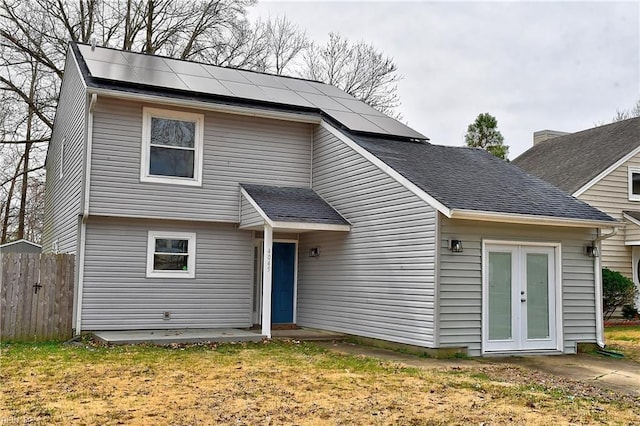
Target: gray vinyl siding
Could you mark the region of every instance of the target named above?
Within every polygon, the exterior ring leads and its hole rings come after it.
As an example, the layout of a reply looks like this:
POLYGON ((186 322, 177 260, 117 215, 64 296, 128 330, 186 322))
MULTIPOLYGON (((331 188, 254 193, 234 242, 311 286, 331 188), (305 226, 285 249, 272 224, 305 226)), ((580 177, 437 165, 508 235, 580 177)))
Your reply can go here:
MULTIPOLYGON (((100 97, 95 108, 90 201, 91 214, 101 215, 237 222, 239 207, 239 183, 256 183, 268 185, 297 186, 308 186, 310 178, 310 159, 311 125, 284 121, 210 112, 204 112, 203 174, 201 187, 144 182, 140 182, 142 112, 143 104, 100 97)), ((145 105, 150 106, 162 109, 162 105, 145 105)))
POLYGON ((87 225, 87 232, 82 314, 82 330, 95 330, 246 327, 251 327, 253 234, 248 231, 238 231, 232 224, 216 224, 120 219, 93 219, 87 225), (196 232, 196 274, 194 279, 146 278, 147 247, 148 231, 183 232, 196 232), (171 312, 171 320, 163 320, 164 311, 171 312))
POLYGON ((627 220, 624 220, 624 229, 625 243, 636 243, 640 241, 640 226, 627 220))
POLYGON ((85 123, 87 100, 82 80, 72 55, 69 55, 65 66, 65 72, 51 141, 49 145, 46 166, 45 208, 42 241, 42 252, 52 252, 54 241, 58 241, 58 251, 62 253, 75 253, 77 248, 78 229, 83 187, 84 144, 86 132, 85 123), (60 178, 60 151, 64 139, 63 162, 63 174, 60 178))
POLYGON ((468 347, 470 356, 481 355, 482 282, 482 240, 504 240, 528 242, 542 242, 561 243, 562 280, 564 352, 575 353, 577 342, 596 342, 595 288, 594 279, 594 260, 584 254, 584 246, 595 238, 595 231, 578 228, 565 228, 491 223, 448 219, 441 216, 439 310, 439 343, 441 347, 468 347), (464 251, 460 253, 453 253, 447 249, 449 238, 462 240, 464 251))
POLYGON ((240 228, 246 228, 258 226, 262 226, 264 223, 264 219, 258 212, 247 200, 244 196, 241 196, 240 228))
POLYGON ((435 213, 432 208, 327 131, 319 127, 314 134, 313 167, 313 189, 353 224, 351 232, 316 232, 300 234, 297 303, 297 323, 300 325, 427 347, 434 346, 434 301, 435 213), (311 258, 307 255, 312 247, 320 247, 320 256, 311 258))
MULTIPOLYGON (((640 201, 630 201, 628 189, 628 167, 640 167, 640 153, 618 167, 578 197, 581 200, 599 209, 614 218, 623 222, 622 210, 640 210, 640 201)), ((627 277, 632 278, 632 246, 625 246, 625 235, 627 229, 635 229, 636 225, 628 223, 622 225, 616 235, 601 242, 602 256, 602 266, 618 271, 627 277)))

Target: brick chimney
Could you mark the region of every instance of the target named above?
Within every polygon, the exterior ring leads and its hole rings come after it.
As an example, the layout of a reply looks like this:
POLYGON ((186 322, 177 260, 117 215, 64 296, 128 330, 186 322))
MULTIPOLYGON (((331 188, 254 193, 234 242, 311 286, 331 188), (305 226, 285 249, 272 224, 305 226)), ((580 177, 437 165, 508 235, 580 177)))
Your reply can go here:
POLYGON ((534 146, 541 142, 551 139, 569 134, 569 132, 565 132, 553 130, 541 130, 539 131, 535 131, 533 135, 533 144, 534 146))

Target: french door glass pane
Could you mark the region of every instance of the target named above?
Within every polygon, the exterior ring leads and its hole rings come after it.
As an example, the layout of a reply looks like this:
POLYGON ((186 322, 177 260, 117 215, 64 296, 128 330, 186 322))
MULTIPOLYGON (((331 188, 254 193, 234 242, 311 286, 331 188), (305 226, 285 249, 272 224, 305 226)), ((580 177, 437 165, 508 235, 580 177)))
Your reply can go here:
POLYGON ((526 294, 527 306, 527 339, 533 339, 548 338, 550 330, 549 327, 549 297, 548 254, 528 253, 526 261, 527 281, 527 290, 526 294))
POLYGON ((512 338, 512 293, 512 255, 508 252, 503 253, 499 252, 489 252, 489 340, 503 340, 512 338))

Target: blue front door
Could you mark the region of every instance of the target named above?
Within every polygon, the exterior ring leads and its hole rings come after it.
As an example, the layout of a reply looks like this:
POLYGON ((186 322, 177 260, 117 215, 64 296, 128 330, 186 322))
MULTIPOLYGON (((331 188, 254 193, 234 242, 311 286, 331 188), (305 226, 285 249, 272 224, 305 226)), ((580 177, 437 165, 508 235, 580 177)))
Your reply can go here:
POLYGON ((273 264, 272 287, 272 323, 293 323, 294 282, 295 278, 296 243, 273 243, 273 244, 273 264))

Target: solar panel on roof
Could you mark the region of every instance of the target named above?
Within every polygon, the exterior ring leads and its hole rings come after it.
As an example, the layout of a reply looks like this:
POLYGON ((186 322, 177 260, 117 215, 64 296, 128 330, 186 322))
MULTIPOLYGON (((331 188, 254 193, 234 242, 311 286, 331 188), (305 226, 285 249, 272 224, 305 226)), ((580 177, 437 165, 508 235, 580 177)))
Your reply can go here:
POLYGON ((340 111, 351 112, 349 109, 335 101, 329 97, 325 95, 319 95, 301 92, 298 92, 298 94, 317 107, 322 110, 329 109, 340 111))
POLYGON ((354 128, 358 128, 360 131, 374 133, 385 133, 385 130, 377 126, 369 120, 365 119, 362 115, 352 112, 348 112, 329 110, 325 110, 326 113, 336 120, 341 123, 345 126, 350 129, 354 128))
POLYGON ((240 71, 234 69, 218 67, 214 66, 206 65, 202 65, 211 75, 214 79, 237 82, 249 84, 251 82, 243 77, 240 71))
POLYGON ((88 59, 97 61, 101 61, 109 63, 115 63, 119 64, 128 65, 128 63, 124 57, 123 53, 120 51, 109 49, 97 48, 92 51, 90 46, 84 45, 78 45, 80 51, 85 59, 88 59))
POLYGON ((349 99, 353 99, 353 97, 347 93, 336 87, 331 85, 317 82, 309 82, 310 85, 324 94, 328 96, 349 99))
POLYGON ((276 101, 268 95, 257 86, 252 84, 247 84, 229 81, 221 81, 220 83, 228 89, 235 97, 254 100, 267 101, 276 101))
POLYGON ((121 64, 90 60, 85 60, 86 63, 90 71, 92 76, 112 80, 117 80, 129 82, 141 83, 143 82, 134 72, 130 66, 121 64))
POLYGON ((232 96, 234 95, 217 80, 213 79, 210 77, 205 77, 183 74, 179 74, 180 78, 186 83, 190 90, 197 92, 217 95, 232 96))
POLYGON ((287 87, 276 77, 269 75, 255 73, 249 72, 243 72, 242 75, 254 84, 261 87, 272 87, 276 88, 287 89, 287 87))
POLYGON ((165 59, 165 63, 171 68, 171 70, 177 74, 184 74, 193 76, 204 77, 211 79, 211 76, 205 69, 202 65, 196 63, 176 60, 169 59, 165 59))
POLYGON ((90 72, 93 77, 117 81, 190 91, 199 93, 226 96, 255 101, 263 101, 286 105, 318 108, 351 130, 372 133, 387 134, 420 139, 426 139, 423 135, 354 98, 336 87, 322 83, 189 62, 155 56, 124 52, 103 48, 93 48, 85 45, 77 45, 90 72))
POLYGON ((166 64, 162 58, 156 56, 128 53, 124 53, 125 58, 130 65, 134 67, 153 70, 157 70, 167 72, 173 72, 173 70, 166 64))
POLYGON ((293 91, 300 92, 319 94, 323 93, 316 89, 308 83, 310 82, 291 78, 283 78, 282 83, 293 91))
POLYGON ((393 135, 422 139, 424 136, 405 125, 387 116, 370 115, 366 114, 362 116, 372 122, 377 126, 382 128, 387 133, 393 135))
POLYGON ((276 100, 276 102, 283 104, 287 104, 306 107, 314 107, 314 105, 309 102, 293 91, 288 89, 283 89, 268 87, 262 87, 261 89, 269 96, 276 100))
POLYGON ((161 87, 184 90, 189 90, 189 88, 174 72, 167 72, 151 69, 147 69, 136 67, 131 67, 137 75, 142 77, 145 84, 161 87))
POLYGON ((354 98, 350 99, 344 98, 340 98, 332 97, 335 101, 346 107, 350 110, 356 113, 363 114, 367 114, 376 115, 376 113, 381 114, 376 110, 367 104, 354 98))

